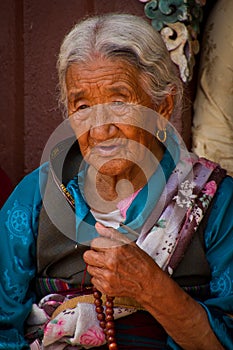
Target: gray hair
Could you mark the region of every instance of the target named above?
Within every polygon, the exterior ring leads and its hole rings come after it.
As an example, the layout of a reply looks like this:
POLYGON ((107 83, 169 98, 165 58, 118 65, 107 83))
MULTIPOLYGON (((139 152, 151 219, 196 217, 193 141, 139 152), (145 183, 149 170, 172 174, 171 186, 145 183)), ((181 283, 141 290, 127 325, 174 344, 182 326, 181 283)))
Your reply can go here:
POLYGON ((168 52, 160 34, 148 23, 140 17, 129 14, 107 14, 88 18, 75 25, 65 38, 61 46, 60 52, 57 64, 59 78, 60 92, 60 103, 67 109, 66 73, 69 66, 74 63, 84 63, 93 60, 96 54, 106 58, 120 58, 125 60, 134 66, 141 72, 146 91, 152 98, 153 102, 157 105, 162 102, 166 95, 170 94, 174 95, 174 105, 173 118, 181 112, 183 90, 181 81, 178 75, 177 70, 171 60, 168 52))

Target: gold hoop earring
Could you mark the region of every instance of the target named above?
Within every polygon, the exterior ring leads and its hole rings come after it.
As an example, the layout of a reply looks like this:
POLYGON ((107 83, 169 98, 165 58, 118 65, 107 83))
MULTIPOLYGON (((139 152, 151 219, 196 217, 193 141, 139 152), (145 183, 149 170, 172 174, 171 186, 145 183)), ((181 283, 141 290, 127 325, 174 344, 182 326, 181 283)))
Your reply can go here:
POLYGON ((165 127, 163 130, 158 129, 156 133, 156 136, 158 140, 162 143, 163 143, 166 141, 167 137, 167 134, 166 129, 165 127), (160 134, 163 133, 163 135, 160 134))

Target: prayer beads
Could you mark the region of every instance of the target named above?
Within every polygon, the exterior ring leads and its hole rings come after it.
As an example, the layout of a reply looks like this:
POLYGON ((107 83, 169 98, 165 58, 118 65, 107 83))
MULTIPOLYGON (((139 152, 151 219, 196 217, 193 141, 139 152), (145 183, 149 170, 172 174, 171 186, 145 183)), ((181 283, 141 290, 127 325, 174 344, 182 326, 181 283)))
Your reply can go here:
POLYGON ((97 318, 99 322, 100 327, 104 330, 106 339, 108 346, 109 350, 116 350, 118 349, 116 341, 116 334, 114 320, 114 312, 113 308, 114 304, 114 297, 112 297, 106 296, 105 312, 104 314, 104 309, 102 299, 102 293, 99 291, 94 287, 93 288, 93 292, 95 308, 97 314, 97 318))

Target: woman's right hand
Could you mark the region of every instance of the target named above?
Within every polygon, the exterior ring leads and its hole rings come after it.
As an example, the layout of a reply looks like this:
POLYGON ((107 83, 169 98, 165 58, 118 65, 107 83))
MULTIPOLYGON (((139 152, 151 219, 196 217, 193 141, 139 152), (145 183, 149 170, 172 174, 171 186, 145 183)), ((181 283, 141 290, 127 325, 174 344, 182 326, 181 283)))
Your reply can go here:
POLYGON ((155 274, 163 273, 151 257, 147 254, 134 243, 128 239, 125 235, 114 229, 106 227, 99 223, 96 224, 96 229, 100 236, 92 241, 91 250, 86 251, 84 254, 84 260, 88 265, 87 269, 92 276, 92 282, 95 287, 103 293, 112 296, 127 296, 138 300, 138 296, 142 294, 144 290, 150 288, 150 280, 155 278, 155 274))

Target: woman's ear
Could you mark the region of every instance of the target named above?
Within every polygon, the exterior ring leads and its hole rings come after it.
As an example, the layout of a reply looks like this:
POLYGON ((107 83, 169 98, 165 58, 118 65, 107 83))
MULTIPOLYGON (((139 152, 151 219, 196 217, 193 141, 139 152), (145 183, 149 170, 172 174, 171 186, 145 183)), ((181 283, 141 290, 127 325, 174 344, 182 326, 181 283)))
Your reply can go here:
POLYGON ((172 114, 174 107, 174 96, 172 94, 168 94, 165 98, 164 100, 156 109, 157 112, 166 119, 169 120, 172 114))

